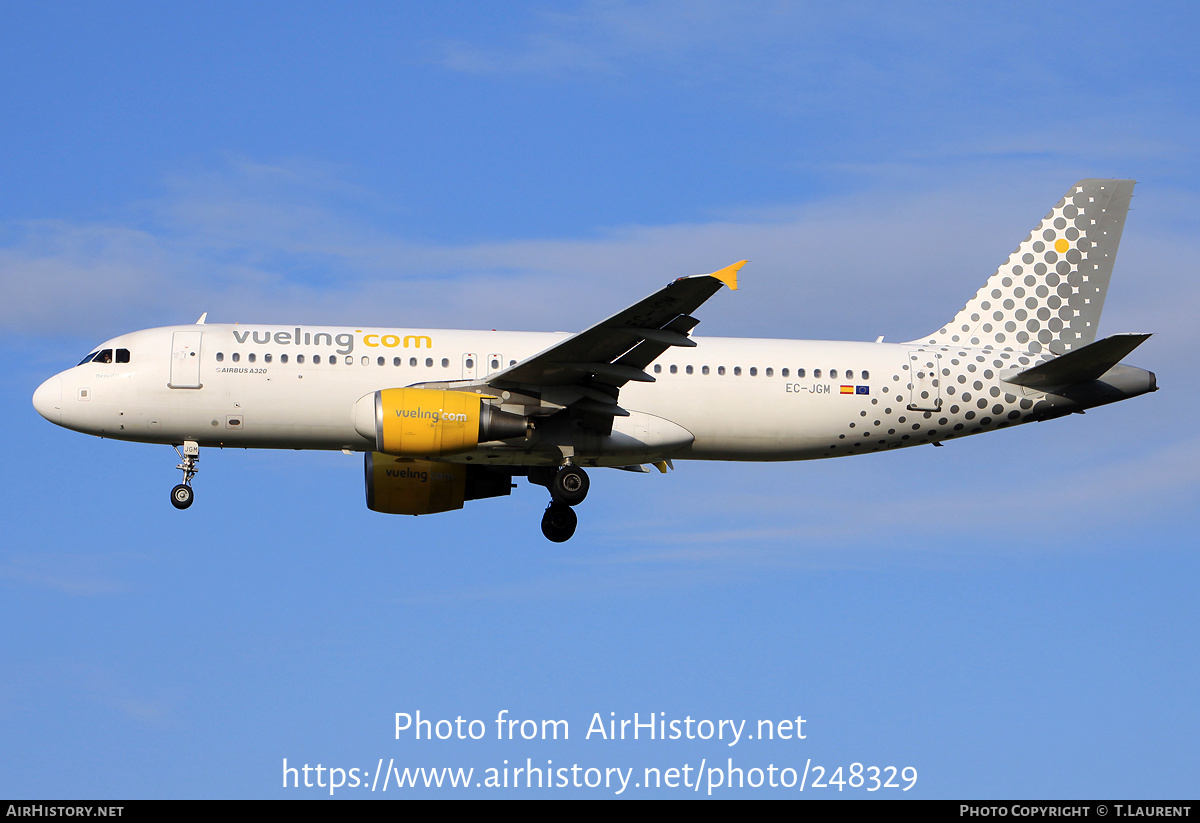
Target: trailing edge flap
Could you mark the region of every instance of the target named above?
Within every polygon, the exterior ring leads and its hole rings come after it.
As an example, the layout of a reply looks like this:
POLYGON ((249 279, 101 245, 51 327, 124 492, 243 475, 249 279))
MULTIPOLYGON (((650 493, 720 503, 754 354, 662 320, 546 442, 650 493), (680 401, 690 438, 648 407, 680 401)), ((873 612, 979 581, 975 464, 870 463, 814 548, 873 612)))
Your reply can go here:
POLYGON ((672 346, 695 346, 686 334, 699 322, 688 316, 724 286, 736 289, 736 274, 747 261, 741 261, 711 274, 679 278, 654 294, 605 320, 489 377, 487 383, 498 388, 586 385, 592 382, 618 388, 630 381, 655 382, 642 370, 672 346))
POLYGON ((1098 379, 1148 338, 1151 334, 1118 334, 1097 341, 1003 379, 1007 382, 1038 390, 1073 385, 1098 379))
MULTIPOLYGON (((644 464, 637 464, 633 465, 613 467, 621 470, 638 473, 650 473, 650 467, 644 464)), ((669 468, 673 468, 673 463, 668 459, 650 464, 661 473, 666 474, 669 468)))

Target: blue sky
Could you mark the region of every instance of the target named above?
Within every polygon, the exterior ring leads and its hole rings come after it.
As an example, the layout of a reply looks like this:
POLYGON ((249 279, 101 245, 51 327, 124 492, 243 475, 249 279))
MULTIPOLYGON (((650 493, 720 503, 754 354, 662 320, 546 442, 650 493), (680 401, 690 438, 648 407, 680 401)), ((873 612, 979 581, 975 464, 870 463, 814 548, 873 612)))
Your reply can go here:
MULTIPOLYGON (((737 767, 915 766, 918 797, 1192 797, 1200 761, 1196 590, 1200 441, 1194 431, 1198 188, 1196 14, 1183 4, 857 5, 653 2, 532 4, 212 4, 190 11, 154 4, 5 4, 0 10, 0 327, 9 355, 0 390, 8 415, 0 493, 2 795, 40 797, 316 797, 328 792, 281 789, 282 762, 362 769, 377 763, 485 768, 509 764, 635 768, 734 761, 737 767), (375 515, 364 508, 360 457, 306 452, 205 452, 195 507, 179 514, 167 502, 177 460, 169 448, 101 441, 50 426, 29 405, 34 387, 111 335, 192 320, 444 327, 578 330, 676 278, 749 258, 740 289, 704 306, 698 335, 910 340, 948 320, 1073 181, 1085 176, 1139 180, 1100 332, 1154 331, 1131 361, 1157 373, 1161 392, 1056 422, 855 460, 773 465, 680 463, 669 477, 597 471, 573 541, 553 546, 536 529, 545 496, 532 487, 452 513, 416 519, 375 515), (594 715, 806 720, 804 741, 601 741, 582 738, 594 715), (572 738, 562 742, 395 740, 394 713, 431 717, 567 719, 572 738)), ((532 796, 611 796, 609 788, 529 791, 532 796)), ((794 790, 746 790, 722 795, 799 796, 794 790)))

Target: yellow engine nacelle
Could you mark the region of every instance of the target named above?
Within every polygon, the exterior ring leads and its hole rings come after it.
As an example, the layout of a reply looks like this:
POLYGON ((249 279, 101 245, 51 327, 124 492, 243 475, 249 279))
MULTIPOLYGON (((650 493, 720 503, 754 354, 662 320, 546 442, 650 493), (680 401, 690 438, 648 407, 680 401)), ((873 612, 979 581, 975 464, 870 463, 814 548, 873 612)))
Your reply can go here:
POLYGON ((374 442, 376 451, 397 456, 433 456, 459 453, 474 450, 478 443, 526 436, 527 420, 522 416, 500 411, 485 403, 480 395, 466 392, 410 388, 396 388, 378 391, 359 400, 355 412, 355 425, 358 432, 374 442))
POLYGON ((500 469, 398 457, 367 451, 365 459, 366 501, 369 509, 383 513, 420 515, 460 509, 469 500, 511 494, 512 474, 500 469))

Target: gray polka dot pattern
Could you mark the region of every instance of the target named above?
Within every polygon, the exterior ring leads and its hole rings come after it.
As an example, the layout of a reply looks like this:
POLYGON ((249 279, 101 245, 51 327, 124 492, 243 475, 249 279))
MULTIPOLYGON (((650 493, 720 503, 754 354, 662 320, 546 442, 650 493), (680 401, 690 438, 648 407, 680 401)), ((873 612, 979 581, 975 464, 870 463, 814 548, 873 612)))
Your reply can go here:
POLYGON ((1075 407, 1070 399, 1008 382, 1004 378, 1096 341, 1097 328, 1135 181, 1087 179, 1075 184, 949 325, 933 334, 905 345, 906 349, 891 370, 873 364, 871 372, 890 375, 858 420, 844 424, 824 456, 831 457, 933 443, 1069 413, 1075 407))
POLYGON ((891 375, 893 389, 884 383, 869 409, 860 410, 859 420, 846 423, 824 456, 832 457, 934 443, 1050 417, 1065 400, 1004 382, 1002 375, 1053 359, 1053 354, 1018 354, 1000 350, 939 347, 936 351, 921 349, 907 352, 908 365, 891 375))
POLYGON ((1098 324, 1135 181, 1088 179, 1077 182, 947 326, 915 343, 924 345, 982 347, 1011 351, 1064 353, 1095 341, 1098 324))

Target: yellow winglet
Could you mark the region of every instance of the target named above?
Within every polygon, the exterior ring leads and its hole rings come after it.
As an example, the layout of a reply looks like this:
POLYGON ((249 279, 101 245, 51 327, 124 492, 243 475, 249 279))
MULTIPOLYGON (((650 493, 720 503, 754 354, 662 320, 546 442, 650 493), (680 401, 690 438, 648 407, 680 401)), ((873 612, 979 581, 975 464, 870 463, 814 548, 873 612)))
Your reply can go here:
POLYGON ((737 290, 737 272, 749 261, 743 260, 714 272, 709 275, 721 282, 732 290, 737 290))

